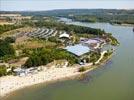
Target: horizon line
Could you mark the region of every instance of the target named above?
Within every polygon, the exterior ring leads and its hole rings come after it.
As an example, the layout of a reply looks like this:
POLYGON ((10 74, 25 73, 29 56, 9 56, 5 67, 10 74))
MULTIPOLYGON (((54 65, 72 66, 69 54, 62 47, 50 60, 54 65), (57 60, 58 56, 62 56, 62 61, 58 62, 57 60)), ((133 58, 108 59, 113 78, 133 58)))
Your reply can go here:
POLYGON ((79 10, 77 9, 84 10, 96 10, 94 9, 99 10, 134 10, 134 8, 67 8, 63 9, 57 9, 43 10, 1 10, 0 12, 4 11, 7 12, 5 11, 10 12, 20 12, 18 11, 27 12, 42 11, 48 11, 61 10, 79 10))

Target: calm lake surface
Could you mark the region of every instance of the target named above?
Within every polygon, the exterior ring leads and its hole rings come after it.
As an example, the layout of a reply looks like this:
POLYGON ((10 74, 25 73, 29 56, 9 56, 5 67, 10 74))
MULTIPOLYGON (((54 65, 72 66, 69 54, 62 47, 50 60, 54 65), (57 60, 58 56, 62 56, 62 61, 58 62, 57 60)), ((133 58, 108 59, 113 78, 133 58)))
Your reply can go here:
POLYGON ((134 32, 132 31, 133 27, 119 26, 114 26, 107 23, 90 23, 74 22, 70 22, 70 20, 66 23, 72 24, 86 26, 95 28, 99 28, 103 29, 107 32, 111 32, 118 39, 120 43, 120 45, 117 49, 114 56, 113 55, 112 59, 103 66, 98 68, 93 71, 88 73, 84 79, 78 80, 71 80, 59 82, 47 85, 46 84, 42 84, 36 85, 16 91, 12 93, 7 98, 6 96, 5 100, 134 100, 134 32))

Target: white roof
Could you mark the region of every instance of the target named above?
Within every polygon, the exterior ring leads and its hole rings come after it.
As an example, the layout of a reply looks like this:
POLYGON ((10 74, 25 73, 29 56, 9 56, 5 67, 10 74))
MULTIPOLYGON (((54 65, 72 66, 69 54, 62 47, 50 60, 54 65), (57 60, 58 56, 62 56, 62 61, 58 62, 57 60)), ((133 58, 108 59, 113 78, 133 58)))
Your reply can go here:
POLYGON ((88 40, 84 42, 86 43, 90 43, 88 44, 95 43, 105 42, 105 40, 101 38, 91 38, 93 39, 88 39, 88 40))
POLYGON ((81 44, 77 44, 73 46, 68 46, 65 48, 67 51, 72 53, 78 56, 80 56, 84 54, 89 52, 90 50, 90 48, 81 44))
POLYGON ((86 43, 90 44, 95 43, 99 43, 99 41, 94 39, 90 39, 85 42, 86 43))
POLYGON ((19 72, 23 70, 21 68, 17 68, 13 70, 16 72, 19 72))
POLYGON ((60 38, 64 37, 69 38, 69 34, 68 34, 65 32, 59 36, 60 38))

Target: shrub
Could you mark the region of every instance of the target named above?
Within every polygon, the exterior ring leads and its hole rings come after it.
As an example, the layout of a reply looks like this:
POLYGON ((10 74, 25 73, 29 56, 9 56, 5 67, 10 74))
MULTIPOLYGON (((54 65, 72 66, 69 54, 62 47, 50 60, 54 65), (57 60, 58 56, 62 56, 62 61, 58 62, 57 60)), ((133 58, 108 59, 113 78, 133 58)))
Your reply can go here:
POLYGON ((6 37, 5 40, 5 42, 12 43, 16 42, 15 41, 15 37, 6 37))
POLYGON ((86 70, 86 68, 84 67, 80 67, 78 71, 81 72, 87 71, 86 70))
POLYGON ((0 77, 6 75, 7 74, 6 69, 6 67, 4 66, 0 66, 0 77))
POLYGON ((12 45, 10 45, 10 43, 5 40, 0 40, 0 57, 3 57, 9 55, 14 55, 15 53, 15 51, 12 45))

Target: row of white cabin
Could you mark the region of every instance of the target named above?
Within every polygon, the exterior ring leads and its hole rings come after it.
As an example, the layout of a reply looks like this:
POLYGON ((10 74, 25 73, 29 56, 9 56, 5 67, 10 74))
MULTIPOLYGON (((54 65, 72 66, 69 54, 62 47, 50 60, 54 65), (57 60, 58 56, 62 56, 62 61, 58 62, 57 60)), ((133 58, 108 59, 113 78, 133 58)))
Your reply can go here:
POLYGON ((59 38, 65 37, 69 38, 69 34, 66 33, 68 32, 55 30, 54 29, 42 28, 38 28, 38 29, 32 32, 28 33, 26 33, 27 36, 37 38, 48 38, 52 36, 57 36, 55 35, 59 34, 59 38))

